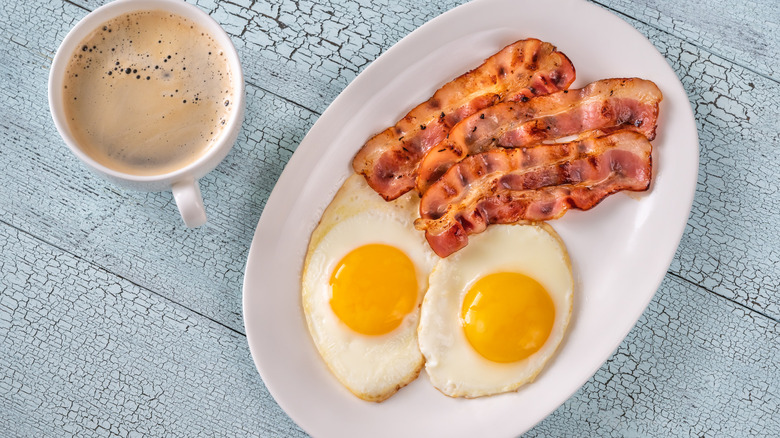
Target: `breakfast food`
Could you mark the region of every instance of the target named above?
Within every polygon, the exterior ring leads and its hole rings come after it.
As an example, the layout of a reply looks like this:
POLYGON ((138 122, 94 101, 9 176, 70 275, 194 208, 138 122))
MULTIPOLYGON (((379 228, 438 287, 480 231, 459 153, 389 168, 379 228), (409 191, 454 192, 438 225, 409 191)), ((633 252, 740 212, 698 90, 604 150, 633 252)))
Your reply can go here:
POLYGON ((416 378, 423 365, 423 358, 418 348, 417 335, 419 308, 428 285, 428 276, 436 260, 420 232, 414 229, 413 223, 418 207, 419 198, 411 193, 392 202, 386 202, 369 188, 361 176, 354 175, 347 179, 323 214, 319 224, 312 234, 302 274, 302 303, 310 334, 320 354, 332 372, 352 393, 365 400, 382 401, 416 378))
POLYGON ((569 208, 588 210, 619 190, 643 191, 649 189, 652 176, 652 140, 655 136, 661 92, 652 82, 637 78, 602 79, 577 90, 567 90, 574 79, 574 66, 550 44, 529 38, 510 45, 486 60, 484 64, 441 87, 430 99, 411 110, 401 121, 369 139, 352 160, 353 171, 324 213, 312 235, 304 267, 302 301, 313 341, 330 369, 345 386, 364 400, 382 401, 415 378, 424 364, 432 385, 447 396, 472 398, 512 391, 533 380, 554 353, 563 338, 572 311, 573 277, 566 246, 546 221, 561 217, 569 208))
POLYGON ((553 45, 534 39, 526 39, 511 44, 486 60, 482 65, 444 85, 427 101, 414 108, 394 126, 388 128, 368 140, 355 157, 352 164, 355 172, 364 175, 369 185, 387 200, 392 200, 414 188, 419 161, 429 149, 446 138, 450 128, 464 118, 499 101, 525 100, 532 96, 549 93, 567 88, 575 79, 574 67, 565 55, 557 50, 553 45))
POLYGON ((571 314, 573 293, 573 281, 566 247, 550 226, 543 224, 538 226, 528 225, 498 225, 475 237, 467 248, 439 262, 430 277, 430 286, 423 303, 418 333, 420 348, 426 360, 425 368, 432 384, 441 392, 451 397, 476 397, 512 391, 533 380, 561 342, 571 314))
POLYGON ((429 188, 422 197, 420 205, 421 218, 414 225, 426 231, 426 239, 437 254, 443 258, 467 245, 468 235, 483 232, 489 224, 503 224, 521 221, 545 221, 560 217, 570 208, 587 210, 595 206, 607 196, 621 190, 646 191, 651 181, 651 144, 642 134, 629 130, 623 130, 607 135, 595 135, 576 141, 565 143, 543 144, 528 148, 496 149, 469 157, 455 165, 429 188))
POLYGON ((616 128, 637 130, 651 140, 655 137, 658 109, 662 94, 653 82, 636 78, 616 78, 597 81, 577 90, 564 90, 520 102, 506 102, 497 104, 480 111, 463 120, 452 129, 448 137, 429 151, 420 163, 417 184, 418 192, 423 193, 454 164, 468 156, 498 147, 511 148, 531 145, 589 131, 616 128))

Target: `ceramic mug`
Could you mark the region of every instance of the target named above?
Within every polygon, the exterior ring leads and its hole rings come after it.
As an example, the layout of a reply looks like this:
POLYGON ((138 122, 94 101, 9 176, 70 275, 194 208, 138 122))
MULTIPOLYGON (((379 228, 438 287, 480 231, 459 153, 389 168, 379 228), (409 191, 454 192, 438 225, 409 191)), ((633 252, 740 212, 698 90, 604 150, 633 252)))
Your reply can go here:
POLYGON ((185 224, 192 228, 206 223, 206 215, 198 180, 216 167, 226 156, 235 142, 244 119, 245 105, 244 79, 238 55, 229 37, 216 21, 197 7, 180 0, 117 0, 96 9, 81 20, 64 38, 53 60, 50 72, 48 86, 49 104, 52 117, 58 131, 69 148, 88 168, 109 181, 130 189, 145 191, 162 191, 171 190, 185 224), (70 57, 76 52, 80 43, 92 32, 107 21, 127 13, 145 10, 162 10, 188 19, 205 29, 224 52, 231 74, 234 108, 228 115, 221 133, 207 150, 197 158, 182 167, 160 175, 137 175, 121 172, 105 166, 89 156, 74 137, 66 120, 63 87, 70 57))

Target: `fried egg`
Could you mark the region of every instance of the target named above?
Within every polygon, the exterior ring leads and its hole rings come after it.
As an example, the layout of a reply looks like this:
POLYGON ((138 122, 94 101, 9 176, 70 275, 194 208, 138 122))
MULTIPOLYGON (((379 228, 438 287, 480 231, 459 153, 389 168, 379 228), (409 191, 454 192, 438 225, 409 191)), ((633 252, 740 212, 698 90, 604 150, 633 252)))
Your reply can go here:
POLYGON ((302 303, 309 331, 318 351, 330 370, 343 385, 360 398, 372 401, 382 401, 416 378, 421 371, 424 360, 417 343, 417 330, 421 304, 428 285, 428 277, 437 259, 426 243, 422 233, 412 226, 419 207, 419 198, 411 193, 387 203, 368 186, 361 175, 353 175, 347 179, 323 214, 319 224, 312 233, 302 275, 302 303))
POLYGON ((534 379, 560 344, 569 321, 572 306, 573 284, 570 261, 564 244, 549 224, 535 225, 492 225, 483 233, 473 236, 468 246, 440 261, 430 276, 428 289, 422 307, 418 333, 420 348, 426 360, 425 368, 432 384, 446 396, 471 398, 513 391, 534 379))

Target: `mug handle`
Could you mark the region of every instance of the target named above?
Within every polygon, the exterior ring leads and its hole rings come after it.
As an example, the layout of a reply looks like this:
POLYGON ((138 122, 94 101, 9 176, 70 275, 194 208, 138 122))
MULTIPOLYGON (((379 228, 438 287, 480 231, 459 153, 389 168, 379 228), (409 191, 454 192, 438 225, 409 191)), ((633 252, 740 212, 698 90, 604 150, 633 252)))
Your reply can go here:
POLYGON ((206 214, 198 181, 194 179, 186 179, 188 180, 179 181, 172 184, 172 192, 178 208, 186 226, 190 228, 195 228, 204 224, 207 220, 206 214))

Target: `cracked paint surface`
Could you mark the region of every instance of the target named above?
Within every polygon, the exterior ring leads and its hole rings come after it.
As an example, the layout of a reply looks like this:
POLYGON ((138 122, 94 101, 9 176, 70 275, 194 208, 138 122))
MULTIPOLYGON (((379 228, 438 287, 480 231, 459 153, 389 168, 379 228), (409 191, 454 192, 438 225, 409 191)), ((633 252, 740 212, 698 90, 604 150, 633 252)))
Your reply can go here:
POLYGON ((707 292, 673 276, 667 276, 648 308, 614 354, 582 388, 552 414, 523 436, 530 437, 583 436, 613 437, 670 436, 773 436, 780 430, 780 349, 780 324, 707 292))
POLYGON ((775 212, 780 211, 780 174, 773 170, 780 165, 780 106, 774 102, 780 91, 780 83, 758 75, 660 31, 631 22, 652 41, 674 68, 687 92, 696 115, 700 144, 700 162, 697 189, 690 219, 669 270, 707 289, 766 314, 775 320, 780 320, 780 297, 777 293, 777 280, 780 276, 780 230, 775 212))
MULTIPOLYGON (((0 225, 0 269, 4 273, 0 303, 0 367, 5 371, 0 383, 0 426, 12 424, 27 436, 54 435, 63 432, 87 436, 212 435, 304 436, 272 400, 259 379, 242 335, 8 226, 0 225), (21 248, 17 256, 9 256, 8 248, 21 248)), ((780 324, 674 277, 668 277, 637 324, 609 361, 567 402, 526 436, 671 436, 683 431, 693 436, 769 435, 780 428, 780 418, 775 415, 780 407, 780 324)))
POLYGON ((173 436, 186 437, 202 435, 243 436, 249 435, 298 436, 304 435, 275 403, 263 385, 249 354, 244 336, 139 287, 106 271, 8 226, 0 225, 0 270, 3 274, 0 290, 0 370, 0 431, 14 431, 21 436, 173 436))
POLYGON ((651 23, 654 28, 671 34, 732 63, 749 69, 761 75, 767 76, 776 81, 780 81, 780 64, 776 61, 780 49, 780 2, 755 0, 737 1, 710 1, 690 2, 670 0, 656 0, 640 2, 629 0, 596 0, 597 3, 645 23, 651 23))
MULTIPOLYGON (((38 236, 166 296, 242 331, 240 293, 245 256, 261 210, 282 168, 319 114, 305 108, 322 108, 329 100, 318 106, 292 93, 284 99, 264 90, 270 84, 250 78, 259 74, 250 64, 265 52, 256 47, 242 56, 249 79, 247 120, 235 147, 224 163, 200 181, 210 223, 194 231, 182 229, 170 193, 138 193, 123 190, 93 176, 66 150, 46 113, 37 109, 47 107, 45 87, 48 65, 59 40, 86 11, 69 3, 43 6, 32 3, 3 3, 9 15, 31 15, 42 8, 52 10, 42 16, 47 31, 40 39, 1 46, 4 58, 18 61, 0 65, 1 75, 11 78, 21 74, 27 81, 9 81, 12 87, 0 90, 0 95, 26 116, 0 125, 18 160, 5 160, 5 174, 0 176, 0 192, 12 201, 5 220, 24 229, 35 229, 38 236), (15 172, 45 172, 48 177, 28 182, 15 177, 15 172), (37 202, 42 191, 56 193, 50 205, 37 202)), ((778 319, 780 315, 780 300, 774 292, 774 279, 780 277, 780 235, 765 212, 778 210, 780 178, 771 165, 755 166, 752 160, 756 153, 769 163, 780 161, 775 151, 780 130, 780 108, 770 100, 780 92, 778 83, 740 67, 654 27, 630 20, 665 56, 681 78, 696 111, 702 150, 699 184, 691 218, 671 271, 778 319)), ((395 18, 390 9, 344 8, 338 16, 369 27, 372 35, 384 41, 382 50, 436 13, 405 5, 417 12, 395 18), (401 27, 391 26, 398 20, 406 20, 401 27)), ((327 87, 326 95, 335 96, 344 86, 324 80, 316 71, 308 72, 309 81, 319 81, 315 88, 327 87)), ((244 13, 257 8, 271 8, 264 15, 281 16, 288 6, 254 2, 244 13)), ((249 27, 255 33, 273 36, 272 41, 283 45, 284 37, 258 25, 249 27)), ((305 88, 289 77, 284 84, 270 88, 276 93, 287 93, 288 88, 305 88)), ((331 17, 301 4, 291 14, 331 17)), ((341 56, 330 48, 311 55, 312 59, 337 59, 341 56)), ((241 11, 234 3, 199 5, 215 13, 223 7, 241 11)), ((293 31, 314 18, 307 16, 301 20, 285 19, 293 31)), ((338 40, 338 31, 328 37, 351 47, 348 40, 338 40)), ((33 35, 31 20, 24 34, 33 35)), ((232 37, 238 47, 241 38, 232 37)))
MULTIPOLYGON (((220 434, 282 436, 303 435, 267 394, 248 355, 241 317, 241 285, 246 256, 259 215, 283 167, 317 117, 352 79, 391 45, 428 20, 463 2, 450 0, 429 5, 408 1, 194 1, 225 27, 239 51, 247 80, 247 118, 237 143, 222 165, 200 181, 210 222, 197 230, 183 229, 170 193, 137 193, 118 188, 90 174, 64 146, 49 117, 45 84, 53 52, 71 26, 103 1, 33 2, 0 2, 0 140, 0 370, 0 430, 14 429, 21 436, 73 434, 95 436, 175 435, 180 436, 220 434), (171 424, 172 418, 192 418, 192 424, 171 424)), ((553 415, 529 432, 529 436, 719 436, 778 435, 778 349, 780 237, 778 222, 780 176, 772 170, 780 164, 780 107, 773 100, 780 93, 777 3, 771 1, 683 3, 667 1, 608 0, 599 3, 637 19, 622 17, 650 39, 677 72, 694 107, 701 144, 699 179, 691 217, 664 284, 635 329, 597 374, 553 415)))
MULTIPOLYGON (((267 90, 271 90, 313 111, 321 113, 336 96, 372 61, 393 44, 432 18, 466 1, 464 0, 446 0, 422 4, 413 0, 363 0, 321 1, 317 0, 271 1, 234 0, 230 1, 190 0, 216 19, 231 37, 239 53, 247 82, 267 90)), ((98 0, 73 0, 90 11, 106 2, 98 0)))
MULTIPOLYGON (((50 60, 39 52, 43 47, 32 49, 15 44, 0 45, 0 56, 16 62, 0 64, 0 77, 25 77, 26 81, 8 80, 10 86, 0 89, 1 98, 22 117, 8 115, 0 123, 0 133, 9 141, 5 151, 18 158, 0 161, 0 194, 8 203, 2 205, 2 220, 24 229, 35 229, 37 236, 139 284, 243 332, 240 299, 246 257, 260 213, 283 167, 318 115, 251 85, 247 87, 247 110, 243 128, 233 149, 219 166, 199 181, 210 222, 194 231, 183 227, 170 192, 148 193, 126 190, 94 176, 70 152, 60 138, 49 116, 46 89, 50 60), (50 202, 40 202, 42 194, 50 198, 50 202), (36 179, 18 176, 40 174, 36 179)), ((59 14, 79 14, 80 9, 67 5, 59 14)), ((60 24, 64 32, 70 25, 60 24)), ((28 5, 31 15, 35 6, 28 5)))

